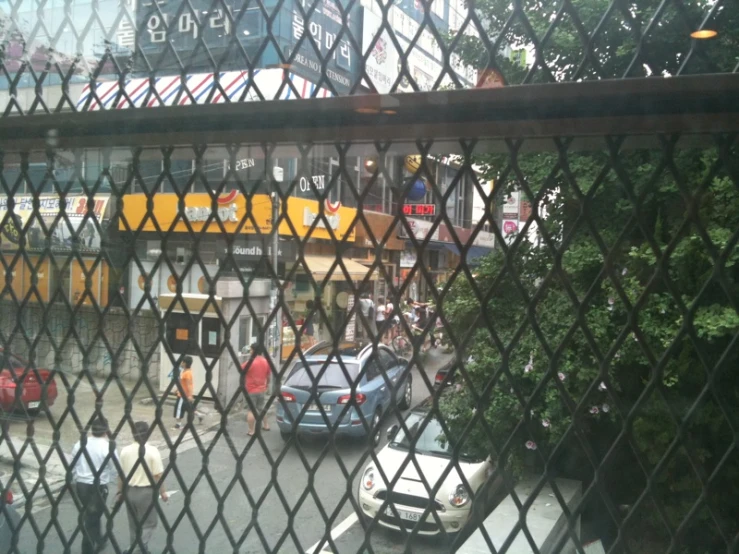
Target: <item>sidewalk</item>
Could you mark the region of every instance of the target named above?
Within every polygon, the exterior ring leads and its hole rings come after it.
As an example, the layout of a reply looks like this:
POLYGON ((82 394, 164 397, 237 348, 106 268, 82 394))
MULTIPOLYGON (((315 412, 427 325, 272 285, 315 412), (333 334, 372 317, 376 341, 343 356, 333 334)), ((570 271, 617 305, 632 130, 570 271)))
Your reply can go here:
MULTIPOLYGON (((63 383, 57 382, 59 394, 50 411, 53 422, 43 413, 34 418, 22 416, 8 416, 4 423, 7 427, 7 439, 0 435, 0 484, 5 484, 11 478, 16 460, 20 462, 19 471, 11 486, 15 499, 14 506, 19 507, 26 502, 17 478, 19 476, 28 490, 32 489, 42 478, 54 494, 66 482, 66 471, 61 456, 68 460, 74 444, 80 439, 81 431, 95 411, 96 395, 91 384, 86 379, 77 385, 73 396, 69 395, 63 383)), ((131 422, 142 420, 154 425, 158 406, 146 388, 140 387, 128 402, 121 389, 131 395, 135 382, 122 381, 120 385, 112 383, 98 401, 102 414, 107 418, 118 450, 132 442, 131 422)), ((173 412, 174 398, 161 402, 161 423, 154 427, 150 442, 159 448, 165 458, 170 456, 170 451, 165 436, 173 443, 180 441, 178 446, 194 439, 190 429, 176 430, 172 429, 175 422, 173 412)), ((213 402, 203 401, 198 404, 198 410, 205 414, 203 423, 199 424, 195 417, 194 428, 199 436, 222 425, 220 415, 214 410, 213 402)), ((103 384, 102 379, 94 383, 99 392, 103 384)), ((40 490, 37 494, 43 497, 47 496, 40 490)))

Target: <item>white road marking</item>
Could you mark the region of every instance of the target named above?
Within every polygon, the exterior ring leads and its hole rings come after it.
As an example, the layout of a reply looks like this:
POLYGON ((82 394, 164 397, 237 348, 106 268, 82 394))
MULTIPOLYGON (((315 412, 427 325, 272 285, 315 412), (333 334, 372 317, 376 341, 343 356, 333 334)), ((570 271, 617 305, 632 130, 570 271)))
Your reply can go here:
MULTIPOLYGON (((358 517, 356 513, 352 513, 344 520, 331 530, 330 538, 334 541, 358 521, 358 517)), ((306 554, 314 554, 319 545, 324 544, 324 547, 328 547, 328 543, 323 543, 325 539, 321 539, 306 551, 306 554)))

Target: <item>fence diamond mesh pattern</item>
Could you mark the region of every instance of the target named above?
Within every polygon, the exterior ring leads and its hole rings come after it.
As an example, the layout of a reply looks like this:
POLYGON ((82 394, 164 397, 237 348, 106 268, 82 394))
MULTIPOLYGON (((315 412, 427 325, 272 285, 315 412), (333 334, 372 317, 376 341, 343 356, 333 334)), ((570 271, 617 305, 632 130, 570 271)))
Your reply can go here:
POLYGON ((0 291, 0 485, 0 551, 291 552, 737 552, 737 425, 739 178, 736 109, 739 9, 720 1, 409 2, 165 1, 1 1, 0 250, 5 278, 0 291), (161 468, 136 444, 145 442, 163 458, 161 468))

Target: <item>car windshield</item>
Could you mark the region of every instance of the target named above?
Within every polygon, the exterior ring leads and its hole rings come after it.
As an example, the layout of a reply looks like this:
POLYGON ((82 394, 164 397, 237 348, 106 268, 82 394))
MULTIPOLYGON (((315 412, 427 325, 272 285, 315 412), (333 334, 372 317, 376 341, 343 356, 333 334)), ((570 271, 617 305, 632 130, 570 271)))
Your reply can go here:
MULTIPOLYGON (((401 427, 394 439, 389 445, 393 448, 404 450, 410 450, 413 439, 417 437, 415 445, 415 452, 422 454, 451 458, 453 450, 455 445, 446 435, 440 423, 435 417, 431 416, 428 422, 419 436, 419 431, 428 414, 415 412, 409 415, 405 420, 405 424, 408 429, 408 435, 401 427)), ((479 462, 483 460, 463 447, 460 451, 459 458, 468 462, 479 462)))
MULTIPOLYGON (((341 389, 350 388, 355 381, 359 372, 359 365, 351 363, 345 363, 343 368, 338 362, 331 362, 327 366, 317 383, 318 388, 332 388, 341 389)), ((309 362, 308 364, 300 363, 295 367, 286 381, 285 385, 290 387, 307 389, 312 387, 317 376, 322 369, 325 362, 309 362)))

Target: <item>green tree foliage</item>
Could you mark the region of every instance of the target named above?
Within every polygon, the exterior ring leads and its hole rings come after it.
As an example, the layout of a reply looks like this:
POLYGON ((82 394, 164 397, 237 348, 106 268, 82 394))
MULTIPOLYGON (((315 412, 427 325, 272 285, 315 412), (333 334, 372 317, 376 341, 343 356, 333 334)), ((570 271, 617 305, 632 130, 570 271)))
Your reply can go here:
MULTIPOLYGON (((449 292, 443 311, 458 339, 465 340, 463 388, 441 400, 455 435, 485 453, 495 454, 506 471, 519 475, 527 464, 591 481, 600 462, 600 489, 613 505, 635 505, 649 483, 653 486, 629 517, 630 538, 644 535, 668 545, 670 532, 683 525, 680 541, 690 552, 717 551, 739 531, 739 461, 735 444, 739 418, 739 247, 739 172, 737 147, 725 138, 665 137, 658 148, 639 150, 612 139, 585 151, 568 151, 565 139, 554 141, 550 152, 480 156, 486 179, 495 179, 501 195, 518 189, 540 215, 538 239, 533 244, 524 233, 505 251, 500 249, 476 266, 473 281, 460 273, 449 292)), ((485 42, 470 37, 458 38, 466 62, 499 67, 509 83, 733 71, 739 52, 739 11, 707 1, 665 3, 649 0, 632 4, 599 0, 560 2, 483 0, 474 6, 490 37, 501 37, 501 44, 528 45, 543 40, 537 67, 520 68, 499 57, 491 64, 485 42), (720 38, 696 47, 687 35, 708 13, 720 38)))
MULTIPOLYGON (((535 245, 521 237, 506 254, 499 249, 476 268, 474 282, 460 275, 451 290, 443 310, 455 331, 469 341, 464 352, 468 379, 460 392, 444 397, 443 404, 459 436, 475 416, 490 425, 472 424, 467 440, 485 453, 497 453, 506 469, 519 474, 528 456, 543 462, 548 459, 567 474, 587 480, 610 447, 615 446, 606 475, 614 504, 633 504, 654 470, 655 492, 672 529, 680 525, 700 496, 705 480, 716 471, 712 481, 716 494, 708 498, 726 531, 736 533, 739 462, 735 456, 719 468, 720 461, 729 453, 739 418, 739 357, 738 272, 739 186, 726 175, 722 159, 715 149, 692 149, 669 151, 621 151, 616 157, 619 169, 604 155, 573 153, 560 158, 551 154, 534 154, 518 162, 531 194, 549 198, 541 228, 542 240, 535 245), (542 185, 555 192, 543 195, 542 185)), ((713 537, 719 537, 708 508, 699 510, 692 523, 713 537)), ((659 530, 660 517, 651 500, 645 504, 640 518, 659 530)))

